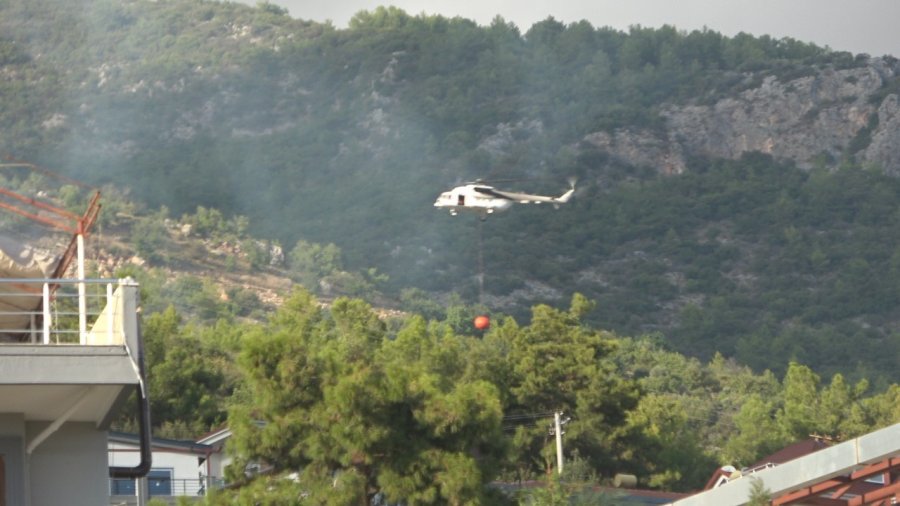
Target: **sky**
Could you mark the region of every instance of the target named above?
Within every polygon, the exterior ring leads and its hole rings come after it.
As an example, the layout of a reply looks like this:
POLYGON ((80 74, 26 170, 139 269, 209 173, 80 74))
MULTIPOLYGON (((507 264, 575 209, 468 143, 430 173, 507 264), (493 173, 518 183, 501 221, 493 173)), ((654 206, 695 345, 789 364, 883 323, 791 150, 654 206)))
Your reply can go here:
MULTIPOLYGON (((785 36, 837 50, 880 56, 886 54, 900 56, 900 0, 325 0, 268 0, 288 9, 292 17, 323 22, 329 20, 337 27, 344 28, 353 15, 362 10, 372 10, 381 5, 393 5, 411 14, 440 14, 447 17, 461 16, 486 26, 497 15, 516 24, 524 34, 532 24, 550 16, 566 24, 586 19, 596 27, 607 26, 625 31, 632 25, 656 27, 666 24, 688 31, 705 27, 729 36, 744 32, 757 36, 768 35, 778 38, 785 36)), ((245 3, 256 4, 256 0, 240 0, 245 3)))

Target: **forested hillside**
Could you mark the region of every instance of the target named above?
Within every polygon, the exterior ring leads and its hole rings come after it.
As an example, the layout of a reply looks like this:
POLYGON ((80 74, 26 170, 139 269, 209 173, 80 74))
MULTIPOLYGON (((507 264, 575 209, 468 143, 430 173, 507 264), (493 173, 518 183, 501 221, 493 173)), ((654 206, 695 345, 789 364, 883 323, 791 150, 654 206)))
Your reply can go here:
MULTIPOLYGON (((105 207, 91 239, 90 269, 100 276, 132 276, 139 280, 154 430, 157 436, 189 438, 227 423, 233 431, 231 489, 208 494, 206 504, 373 504, 543 504, 540 498, 503 496, 487 483, 546 477, 556 461, 547 426, 555 411, 568 415, 564 485, 549 483, 544 502, 597 504, 590 485, 609 482, 615 473, 634 473, 643 487, 685 491, 699 488, 718 465, 742 466, 812 433, 842 440, 900 421, 900 165, 899 62, 839 52, 788 39, 636 27, 627 32, 549 19, 521 30, 498 17, 490 26, 385 8, 359 13, 346 30, 290 18, 281 8, 195 0, 0 0, 0 152, 102 187, 105 207), (481 222, 474 216, 450 217, 430 205, 437 194, 462 181, 486 178, 505 188, 558 195, 572 176, 578 178, 576 198, 564 206, 519 206, 481 222), (491 314, 490 330, 472 329, 473 315, 491 314), (272 466, 265 477, 245 474, 254 461, 272 466)), ((1 186, 78 212, 88 190, 18 167, 4 167, 1 186)), ((4 233, 24 233, 21 219, 0 219, 4 233)), ((123 417, 115 426, 128 430, 135 422, 123 417)))
MULTIPOLYGON (((484 262, 484 306, 524 320, 535 303, 565 304, 576 291, 599 303, 584 321, 626 335, 657 334, 669 347, 707 360, 719 352, 756 368, 783 374, 792 358, 822 373, 869 379, 880 388, 900 379, 898 186, 896 145, 899 85, 897 60, 828 50, 796 40, 636 27, 626 33, 581 22, 566 26, 552 19, 520 29, 498 18, 488 26, 436 16, 412 16, 391 7, 358 14, 346 30, 290 18, 279 7, 199 1, 2 0, 0 12, 0 150, 94 184, 116 184, 151 210, 166 206, 168 217, 212 209, 229 219, 242 216, 252 236, 275 243, 312 262, 305 284, 320 292, 317 273, 354 272, 355 294, 380 292, 410 308, 433 307, 456 296, 473 305, 479 298, 479 264, 484 262), (576 200, 562 209, 519 207, 480 224, 470 217, 451 218, 430 207, 435 195, 456 183, 477 178, 515 179, 512 188, 557 195, 569 176, 579 178, 576 200)), ((164 253, 149 261, 165 264, 164 253)))

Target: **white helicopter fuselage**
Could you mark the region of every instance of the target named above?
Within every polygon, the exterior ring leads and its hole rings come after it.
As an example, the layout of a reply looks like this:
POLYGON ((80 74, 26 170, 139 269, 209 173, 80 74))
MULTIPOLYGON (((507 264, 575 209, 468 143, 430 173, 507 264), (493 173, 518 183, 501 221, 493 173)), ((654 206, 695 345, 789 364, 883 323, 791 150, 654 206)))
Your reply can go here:
POLYGON ((435 202, 433 207, 448 209, 451 215, 456 215, 460 211, 467 211, 479 213, 484 215, 505 210, 512 206, 513 201, 481 192, 475 189, 476 187, 485 188, 490 188, 483 185, 468 184, 468 185, 459 186, 448 191, 441 193, 435 202))
POLYGON ((528 204, 552 203, 556 207, 569 201, 574 192, 574 184, 569 190, 559 197, 546 196, 504 191, 483 184, 473 183, 456 187, 446 192, 441 193, 435 202, 433 207, 448 209, 451 215, 457 215, 459 211, 469 211, 479 213, 483 219, 489 214, 507 209, 515 203, 528 204))

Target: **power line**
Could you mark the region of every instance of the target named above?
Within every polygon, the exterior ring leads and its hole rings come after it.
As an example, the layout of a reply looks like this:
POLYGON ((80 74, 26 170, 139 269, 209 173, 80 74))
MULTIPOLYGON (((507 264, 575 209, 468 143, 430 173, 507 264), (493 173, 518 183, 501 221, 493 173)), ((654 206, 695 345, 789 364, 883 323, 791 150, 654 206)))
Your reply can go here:
POLYGON ((531 419, 548 418, 554 416, 554 412, 544 412, 540 413, 520 414, 505 415, 503 418, 504 421, 520 420, 531 419))
POLYGON ((513 414, 504 416, 502 420, 504 424, 501 429, 506 432, 513 431, 520 427, 525 428, 533 428, 539 425, 539 420, 546 418, 551 418, 554 416, 554 412, 542 412, 538 413, 527 413, 513 414))

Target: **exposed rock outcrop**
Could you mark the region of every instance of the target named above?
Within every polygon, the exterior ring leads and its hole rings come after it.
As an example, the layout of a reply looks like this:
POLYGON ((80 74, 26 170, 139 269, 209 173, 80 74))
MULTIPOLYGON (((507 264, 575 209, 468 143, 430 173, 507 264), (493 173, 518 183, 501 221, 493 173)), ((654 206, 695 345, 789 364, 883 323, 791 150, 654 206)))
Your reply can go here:
POLYGON ((655 167, 661 172, 668 174, 680 174, 685 170, 686 164, 682 144, 670 134, 667 138, 661 138, 656 132, 619 129, 611 134, 606 132, 596 132, 585 137, 584 141, 610 154, 620 161, 633 165, 655 167))
POLYGON ((900 174, 900 107, 897 94, 889 94, 883 99, 878 95, 886 85, 900 74, 900 66, 896 60, 875 58, 862 67, 840 70, 821 68, 814 75, 785 81, 771 75, 764 78, 759 86, 744 91, 734 97, 723 98, 711 105, 675 105, 664 108, 665 132, 621 128, 611 133, 599 132, 588 135, 583 140, 621 161, 637 166, 651 166, 664 173, 680 173, 685 169, 685 156, 704 156, 734 159, 747 152, 756 151, 772 155, 776 159, 792 160, 803 168, 811 168, 817 164, 834 165, 846 156, 855 156, 858 161, 878 165, 889 173, 900 174))
POLYGON ((862 155, 866 161, 880 164, 886 172, 896 175, 900 174, 900 99, 895 93, 886 97, 879 107, 877 113, 879 122, 878 126, 871 135, 871 142, 862 155))

